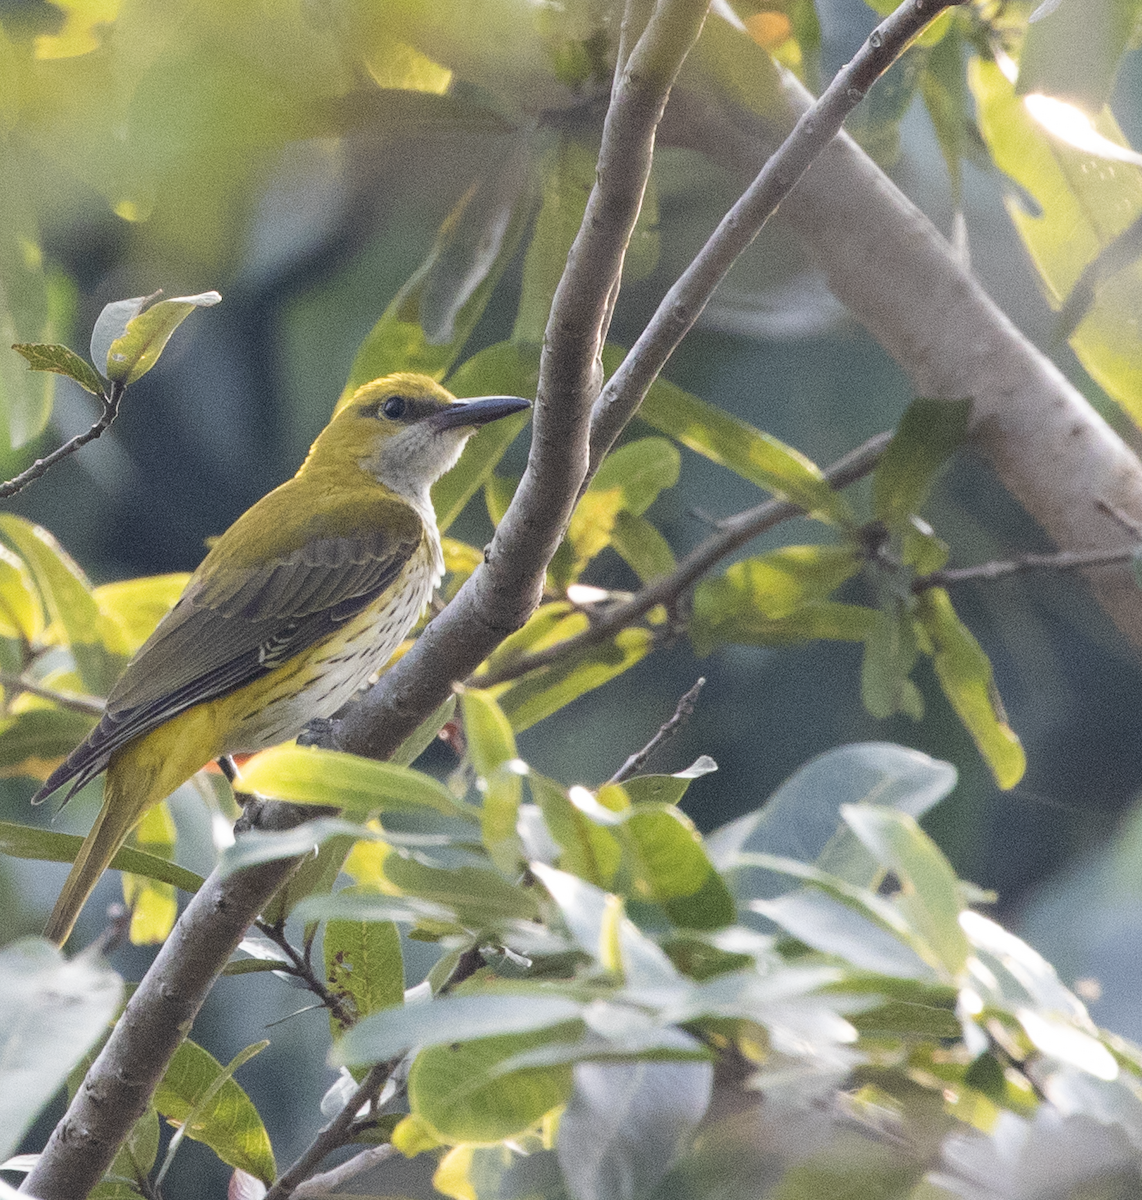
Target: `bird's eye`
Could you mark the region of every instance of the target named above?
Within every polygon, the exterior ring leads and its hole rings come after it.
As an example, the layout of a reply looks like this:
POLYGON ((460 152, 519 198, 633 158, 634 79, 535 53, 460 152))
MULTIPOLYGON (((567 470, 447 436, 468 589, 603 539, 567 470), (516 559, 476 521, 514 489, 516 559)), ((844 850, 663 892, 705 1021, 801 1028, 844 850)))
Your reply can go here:
POLYGON ((404 416, 407 408, 407 402, 405 398, 399 395, 390 397, 384 401, 381 410, 386 417, 393 419, 398 419, 404 416))

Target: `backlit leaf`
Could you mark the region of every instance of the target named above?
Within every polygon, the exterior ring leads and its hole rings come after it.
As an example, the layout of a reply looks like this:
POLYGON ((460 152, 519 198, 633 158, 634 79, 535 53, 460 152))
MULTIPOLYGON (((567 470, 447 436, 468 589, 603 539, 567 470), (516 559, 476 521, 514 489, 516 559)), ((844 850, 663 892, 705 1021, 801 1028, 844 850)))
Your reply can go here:
POLYGON ((245 1092, 233 1078, 227 1078, 201 1108, 200 1104, 225 1068, 205 1050, 188 1039, 181 1043, 154 1094, 154 1107, 169 1121, 185 1125, 186 1136, 209 1146, 226 1165, 245 1171, 268 1184, 275 1178, 276 1168, 269 1139, 259 1114, 245 1092))

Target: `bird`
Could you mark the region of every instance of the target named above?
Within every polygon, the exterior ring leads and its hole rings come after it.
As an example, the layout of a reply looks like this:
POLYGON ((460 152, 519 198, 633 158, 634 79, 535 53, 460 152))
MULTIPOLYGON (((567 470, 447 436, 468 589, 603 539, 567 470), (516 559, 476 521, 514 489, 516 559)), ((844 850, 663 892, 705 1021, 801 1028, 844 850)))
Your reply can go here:
POLYGON ((480 426, 531 407, 525 398, 499 395, 461 401, 427 376, 398 372, 359 387, 318 436, 296 475, 259 500, 218 538, 174 605, 128 663, 110 692, 99 724, 50 776, 32 799, 37 804, 67 786, 63 803, 105 770, 103 805, 79 851, 43 934, 60 947, 67 941, 81 909, 107 866, 144 813, 214 759, 265 748, 294 738, 310 721, 330 718, 384 665, 421 615, 445 568, 429 487, 456 462, 467 440, 480 426))

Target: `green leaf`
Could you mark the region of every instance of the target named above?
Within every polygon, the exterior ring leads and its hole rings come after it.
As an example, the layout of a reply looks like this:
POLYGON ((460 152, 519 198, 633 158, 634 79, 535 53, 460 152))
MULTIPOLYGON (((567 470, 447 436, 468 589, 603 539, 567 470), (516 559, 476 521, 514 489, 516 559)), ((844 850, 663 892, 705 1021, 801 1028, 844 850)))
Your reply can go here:
POLYGON ((614 834, 596 823, 569 799, 566 790, 555 782, 534 772, 529 772, 528 781, 532 796, 541 809, 545 825, 560 848, 559 865, 561 869, 604 889, 610 887, 622 856, 622 850, 614 834))
POLYGON ((524 992, 505 990, 493 993, 455 994, 434 997, 431 1001, 390 1008, 373 1014, 360 1021, 335 1044, 330 1054, 333 1065, 359 1066, 385 1061, 416 1046, 427 1047, 552 1028, 579 1018, 583 1006, 580 1002, 561 995, 543 993, 533 989, 524 992))
POLYGON ((907 606, 890 602, 888 608, 879 611, 865 638, 865 653, 862 660, 861 689, 862 702, 869 713, 881 720, 900 712, 918 720, 923 716, 923 702, 919 690, 909 677, 918 653, 912 618, 907 606))
POLYGON ((964 906, 955 872, 935 844, 907 813, 874 805, 858 804, 841 807, 841 816, 866 848, 900 880, 901 890, 896 902, 909 921, 932 949, 938 966, 953 979, 964 969, 970 949, 968 939, 958 920, 964 906))
POLYGON ((102 368, 106 379, 128 385, 135 382, 155 365, 172 333, 196 308, 212 306, 222 300, 219 293, 211 291, 202 294, 159 301, 148 308, 144 307, 152 297, 139 297, 108 304, 102 311, 93 328, 91 343, 92 361, 102 368))
POLYGON ((653 645, 653 634, 647 629, 631 628, 622 631, 611 640, 599 646, 589 648, 533 671, 496 695, 515 732, 520 732, 544 719, 586 693, 605 684, 634 665, 649 653, 653 645))
POLYGON ((820 869, 861 888, 876 887, 884 870, 840 818, 841 805, 880 805, 902 811, 918 819, 952 790, 958 777, 954 767, 920 752, 888 743, 861 743, 830 750, 809 762, 783 783, 761 807, 712 832, 705 840, 705 849, 718 871, 730 874, 731 884, 741 899, 776 895, 788 889, 784 880, 762 879, 753 871, 747 878, 740 868, 742 854, 761 852, 817 864, 820 869))
POLYGON ((491 694, 477 689, 465 689, 461 701, 468 751, 476 777, 476 785, 481 795, 480 821, 483 843, 493 863, 509 877, 517 876, 523 859, 522 847, 516 830, 522 793, 522 775, 527 769, 518 759, 510 724, 491 694))
POLYGON ((102 617, 88 581, 81 570, 47 530, 13 514, 0 514, 0 534, 16 551, 26 564, 39 589, 51 619, 58 622, 66 633, 84 688, 92 695, 103 696, 110 690, 123 665, 121 658, 107 649, 107 636, 116 636, 106 619, 102 617))
POLYGON ((621 509, 616 515, 610 538, 612 547, 634 571, 642 583, 647 583, 670 573, 676 566, 674 555, 665 539, 655 526, 644 518, 635 516, 621 509))
POLYGON ((431 1047, 419 1053, 409 1073, 409 1100, 412 1111, 448 1139, 461 1142, 494 1142, 524 1132, 544 1115, 565 1103, 571 1090, 572 1068, 564 1065, 493 1075, 494 1068, 501 1062, 552 1039, 556 1031, 541 1030, 431 1047))
MULTIPOLYGON (((342 1000, 349 1015, 349 1022, 343 1025, 331 1010, 330 1017, 333 1036, 338 1037, 356 1020, 379 1010, 403 1003, 404 975, 400 935, 392 921, 352 921, 339 919, 328 921, 323 944, 326 980, 331 992, 342 1000)), ((349 888, 349 894, 367 894, 367 889, 349 888)))
POLYGON ((629 1064, 584 1063, 575 1068, 573 1091, 559 1123, 558 1155, 567 1183, 577 1200, 634 1200, 652 1194, 704 1115, 712 1094, 713 1068, 709 1063, 644 1062, 629 1064))
POLYGON ((441 227, 428 258, 400 290, 360 346, 338 407, 364 383, 395 371, 416 371, 440 380, 445 376, 468 340, 505 268, 512 260, 535 207, 530 144, 525 135, 519 139, 501 170, 489 170, 461 197, 441 227))
POLYGON ((630 441, 615 449, 603 462, 588 489, 603 492, 615 489, 622 494, 622 509, 636 517, 642 516, 662 491, 675 485, 680 475, 681 457, 675 446, 665 439, 649 437, 630 441))
POLYGON ((272 831, 254 829, 243 833, 220 856, 218 869, 224 877, 242 869, 262 863, 309 854, 324 842, 332 838, 349 836, 354 839, 380 840, 381 835, 364 826, 354 824, 336 817, 312 819, 292 829, 272 831))
POLYGON ((450 816, 460 815, 468 811, 442 784, 429 776, 407 767, 313 747, 286 745, 260 752, 241 766, 240 788, 290 802, 335 806, 355 814, 389 811, 413 811, 423 808, 430 808, 450 816))
POLYGON ((397 852, 387 855, 384 864, 384 877, 403 892, 443 906, 455 912, 460 923, 471 929, 493 929, 502 921, 514 919, 533 919, 537 912, 537 902, 529 890, 508 882, 498 871, 472 866, 447 869, 430 866, 409 855, 397 852))
POLYGON ((966 438, 970 415, 970 400, 957 401, 917 399, 906 410, 873 475, 873 502, 875 516, 893 531, 924 505, 937 474, 966 438))
POLYGON ((0 636, 20 640, 28 644, 37 643, 44 631, 44 618, 39 599, 31 575, 23 561, 0 543, 0 636))
POLYGON ((638 414, 641 419, 698 453, 729 468, 756 485, 796 504, 818 519, 830 521, 846 528, 855 524, 845 499, 832 489, 817 466, 805 456, 773 437, 660 379, 652 385, 638 414))
MULTIPOLYGON (((181 1125, 187 1137, 205 1144, 227 1165, 246 1172, 268 1184, 276 1177, 276 1167, 269 1139, 259 1114, 247 1095, 233 1078, 217 1079, 225 1070, 208 1052, 188 1039, 181 1043, 153 1097, 154 1107, 167 1120, 181 1125)), ((267 1044, 248 1048, 247 1057, 267 1044)))
POLYGON ((816 639, 863 640, 875 619, 873 610, 825 599, 861 568, 858 556, 846 546, 790 546, 732 564, 721 576, 702 580, 695 590, 690 631, 697 653, 705 655, 722 643, 780 645, 816 639))
POLYGON ((1091 114, 1097 114, 1110 100, 1118 67, 1129 45, 1138 20, 1138 0, 1085 0, 1077 4, 1073 1, 1059 5, 1028 25, 1021 52, 1016 90, 1019 95, 1041 93, 1075 105, 1091 114))
POLYGON ((776 923, 805 944, 823 953, 842 958, 860 969, 883 975, 922 980, 932 980, 934 970, 911 942, 915 939, 901 938, 899 929, 887 928, 878 911, 867 905, 863 912, 846 899, 823 891, 803 889, 768 900, 754 900, 750 907, 776 923))
POLYGON ((972 737, 1000 788, 1012 788, 1022 777, 1026 768, 1026 757, 1019 738, 1009 726, 995 685, 990 661, 974 637, 956 615, 947 591, 931 587, 920 595, 916 616, 936 647, 933 659, 937 676, 945 694, 972 737))
POLYGON ((698 831, 685 815, 671 805, 644 804, 628 810, 618 830, 630 860, 631 883, 634 897, 662 905, 673 924, 692 929, 715 929, 731 923, 736 915, 733 897, 705 854, 698 831))
POLYGON ((0 777, 24 775, 44 781, 58 762, 68 755, 88 735, 95 722, 92 717, 68 708, 27 708, 0 720, 0 777))
MULTIPOLYGON (((14 857, 55 862, 73 862, 84 840, 81 836, 54 832, 7 822, 0 822, 0 851, 14 857)), ((190 894, 196 892, 203 882, 203 877, 165 859, 125 845, 116 854, 109 865, 111 869, 118 870, 168 883, 190 894)))
POLYGON ((67 961, 59 950, 40 939, 25 938, 0 950, 0 1162, 16 1152, 26 1130, 63 1084, 75 1063, 104 1035, 120 1004, 122 979, 98 960, 84 955, 67 961))
POLYGON ((85 361, 67 347, 59 344, 37 343, 17 343, 11 347, 29 362, 29 370, 51 372, 66 376, 90 393, 97 396, 103 396, 103 383, 98 373, 85 361))
MULTIPOLYGON (((486 425, 469 440, 459 462, 432 487, 432 497, 439 530, 446 531, 475 492, 492 478, 495 467, 530 419, 530 413, 525 411, 486 425)), ((538 385, 539 351, 502 342, 486 348, 464 362, 447 381, 450 389, 458 398, 472 398, 489 395, 535 396, 538 385)))
MULTIPOLYGON (((1142 175, 1136 167, 1072 148, 1048 133, 1028 112, 1026 106, 995 65, 976 59, 969 65, 969 78, 978 108, 980 127, 996 165, 1035 198, 1042 212, 1033 214, 1014 197, 1007 200, 1008 211, 1055 307, 1068 297, 1098 254, 1142 215, 1142 175)), ((1137 421, 1142 417, 1142 346, 1133 317, 1142 306, 1142 261, 1134 254, 1127 265, 1098 286, 1086 315, 1068 339, 1085 370, 1137 421)), ((1093 122, 1095 132, 1121 148, 1128 145, 1109 110, 1104 109, 1093 122)), ((1070 6, 1084 14, 1083 4, 1070 6)))
POLYGON ((188 573, 179 573, 134 578, 95 587, 93 594, 101 612, 113 622, 121 636, 117 641, 105 633, 105 641, 112 650, 125 656, 133 654, 146 640, 160 621, 179 598, 190 578, 188 573))
POLYGON ((582 221, 588 197, 595 180, 597 151, 570 134, 557 134, 554 145, 547 150, 542 161, 542 202, 524 262, 521 296, 512 335, 513 342, 538 346, 543 341, 553 296, 566 267, 568 253, 582 221))

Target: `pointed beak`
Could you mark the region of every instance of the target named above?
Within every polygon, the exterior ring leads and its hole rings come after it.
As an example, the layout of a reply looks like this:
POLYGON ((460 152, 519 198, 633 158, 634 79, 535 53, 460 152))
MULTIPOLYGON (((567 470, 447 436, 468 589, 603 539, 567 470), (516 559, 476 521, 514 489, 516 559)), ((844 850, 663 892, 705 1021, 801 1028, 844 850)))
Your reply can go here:
POLYGON ((460 427, 479 427, 491 422, 524 410, 531 407, 531 402, 523 398, 510 396, 492 396, 469 400, 458 401, 428 418, 437 432, 460 427))

